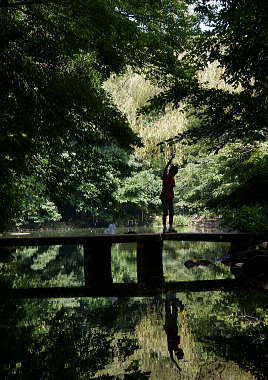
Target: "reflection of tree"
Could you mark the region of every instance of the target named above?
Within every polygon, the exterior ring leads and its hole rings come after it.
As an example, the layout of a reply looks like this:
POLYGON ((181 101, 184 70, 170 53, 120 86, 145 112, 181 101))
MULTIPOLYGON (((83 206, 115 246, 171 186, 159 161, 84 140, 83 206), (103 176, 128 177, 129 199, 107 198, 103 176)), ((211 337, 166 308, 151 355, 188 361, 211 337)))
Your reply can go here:
POLYGON ((136 249, 136 244, 130 243, 128 244, 117 244, 112 246, 112 270, 114 282, 137 282, 136 249))
POLYGON ((62 281, 65 285, 84 284, 83 261, 83 256, 81 248, 77 246, 52 246, 48 247, 39 247, 31 249, 25 249, 21 251, 17 257, 17 274, 23 278, 23 286, 27 287, 27 278, 32 287, 33 286, 61 285, 62 281))
MULTIPOLYGON (((25 378, 21 376, 24 367, 27 368, 31 368, 32 346, 36 339, 40 328, 40 323, 41 317, 48 313, 43 311, 48 310, 48 302, 44 300, 36 302, 25 302, 14 300, 1 299, 0 302, 0 354, 0 370, 1 378, 6 379, 13 378, 25 378), (14 376, 19 375, 19 377, 14 376)), ((8 275, 13 276, 12 269, 8 275)))
POLYGON ((233 379, 250 380, 256 380, 249 373, 243 372, 232 362, 226 362, 218 360, 214 360, 211 362, 205 361, 204 363, 200 364, 198 372, 193 380, 202 380, 206 379, 213 380, 233 379))
POLYGON ((264 334, 267 334, 267 330, 261 333, 255 329, 254 330, 255 337, 249 336, 254 332, 250 332, 250 335, 245 336, 245 334, 237 334, 232 336, 228 336, 235 332, 229 331, 227 336, 211 336, 202 340, 204 342, 208 351, 213 351, 217 356, 222 357, 227 361, 234 361, 242 368, 251 373, 257 379, 262 379, 264 380, 268 378, 267 357, 267 350, 268 340, 264 338, 264 334), (240 351, 243 346, 242 352, 240 351))
POLYGON ((121 365, 125 363, 124 371, 126 379, 147 379, 150 375, 140 370, 139 362, 131 357, 137 348, 137 341, 132 332, 140 313, 138 305, 127 300, 120 301, 113 307, 108 300, 101 299, 97 300, 80 300, 79 304, 74 307, 68 306, 68 300, 65 307, 61 305, 64 301, 27 301, 15 303, 9 300, 0 307, 1 327, 1 336, 6 336, 5 340, 1 340, 0 345, 1 351, 0 368, 3 379, 12 374, 27 379, 83 379, 87 380, 99 373, 100 378, 112 379, 112 363, 119 358, 121 365))
MULTIPOLYGON (((167 353, 166 336, 163 329, 164 321, 164 304, 161 298, 130 299, 122 298, 112 306, 110 300, 98 299, 41 301, 5 302, 0 308, 1 337, 0 348, 1 352, 0 361, 4 379, 12 373, 21 378, 60 378, 64 377, 88 379, 94 376, 99 379, 115 379, 120 368, 120 374, 126 378, 146 379, 151 372, 151 377, 168 380, 178 377, 178 371, 170 360, 167 353)), ((205 379, 207 366, 213 362, 218 364, 209 366, 209 373, 212 378, 222 371, 223 377, 228 378, 236 374, 237 378, 252 379, 251 375, 240 369, 234 362, 255 374, 257 379, 263 379, 267 374, 265 345, 267 345, 267 302, 267 296, 256 293, 245 294, 217 292, 204 292, 179 295, 183 303, 187 305, 187 310, 182 312, 179 320, 180 335, 185 357, 180 363, 182 378, 196 379, 199 375, 205 379), (240 341, 243 343, 243 354, 240 341)), ((18 269, 23 276, 23 285, 40 286, 40 277, 43 283, 56 283, 66 268, 66 281, 70 282, 79 251, 67 252, 58 248, 54 252, 30 250, 17 256, 17 261, 0 265, 1 282, 11 286, 15 283, 18 269)), ((131 276, 136 267, 132 259, 133 251, 124 252, 123 272, 129 269, 131 276)), ((185 260, 186 248, 181 258, 179 247, 176 260, 165 258, 182 275, 180 264, 185 260)), ((215 254, 213 246, 203 246, 211 256, 215 254)), ((115 253, 115 263, 120 264, 120 248, 115 253)))
POLYGON ((175 260, 173 259, 177 259, 177 250, 175 246, 169 246, 168 249, 166 249, 167 254, 169 258, 175 260))
MULTIPOLYGON (((2 378, 7 377, 12 373, 21 378, 38 378, 60 379, 64 377, 72 379, 115 379, 119 374, 126 379, 146 379, 150 377, 166 380, 178 378, 178 371, 170 360, 167 351, 166 335, 163 329, 164 321, 164 300, 154 298, 140 299, 120 299, 112 305, 109 299, 89 299, 64 301, 60 300, 50 301, 28 301, 13 303, 9 300, 0 308, 1 324, 1 335, 7 338, 0 341, 2 378)), ((185 302, 186 296, 182 295, 183 303, 187 303, 187 311, 180 312, 179 326, 182 345, 186 358, 180 362, 182 378, 196 379, 209 377, 217 379, 221 371, 224 379, 236 374, 236 378, 251 379, 250 375, 244 376, 245 372, 227 360, 234 360, 242 367, 247 368, 248 363, 252 364, 259 354, 263 358, 264 349, 261 345, 261 337, 267 344, 266 327, 261 333, 261 325, 256 329, 253 325, 251 331, 238 331, 235 322, 232 330, 228 324, 229 312, 232 300, 224 302, 224 295, 219 292, 194 295, 185 302), (248 343, 251 347, 243 358, 237 337, 241 336, 243 340, 243 347, 248 343), (219 340, 221 328, 218 318, 224 314, 226 319, 221 323, 225 330, 219 340), (253 335, 257 332, 255 339, 260 342, 254 346, 253 335), (258 352, 251 352, 255 346, 258 352), (220 362, 219 357, 224 358, 220 362)), ((241 309, 243 308, 242 299, 240 299, 241 309)))
POLYGON ((203 280, 219 278, 225 278, 232 277, 228 267, 220 263, 216 263, 206 268, 196 268, 190 271, 185 268, 184 264, 186 260, 193 259, 204 259, 212 261, 217 257, 220 257, 226 255, 229 249, 229 243, 199 242, 179 242, 165 241, 164 244, 163 259, 164 273, 166 281, 182 281, 203 280))
POLYGON ((199 294, 189 294, 186 300, 182 300, 189 305, 190 317, 189 322, 192 330, 200 362, 216 361, 222 361, 221 367, 224 368, 225 378, 228 374, 237 372, 246 379, 253 379, 253 374, 258 379, 263 379, 267 374, 267 367, 264 369, 265 358, 267 358, 266 349, 268 343, 267 338, 267 305, 267 295, 260 292, 236 292, 203 292, 199 294))
POLYGON ((267 294, 257 292, 246 293, 238 292, 223 294, 220 305, 218 305, 217 311, 214 315, 213 321, 208 329, 206 334, 199 332, 199 340, 203 343, 206 350, 212 352, 225 360, 231 360, 237 363, 242 368, 248 371, 258 379, 268 379, 267 353, 268 341, 267 306, 267 294), (221 328, 219 334, 219 323, 216 329, 215 326, 217 315, 221 315, 221 328), (229 313, 222 313, 228 309, 229 313))
POLYGON ((68 276, 75 273, 83 283, 82 276, 83 274, 81 269, 83 268, 83 256, 81 251, 78 246, 60 246, 59 249, 58 254, 53 261, 51 261, 47 264, 45 273, 42 274, 41 278, 46 280, 57 275, 61 273, 68 276))
MULTIPOLYGON (((18 306, 15 301, 6 301, 0 298, 0 321, 1 325, 0 332, 0 372, 1 378, 7 378, 4 375, 6 368, 8 372, 12 370, 17 362, 19 362, 21 357, 24 353, 26 349, 27 345, 23 339, 19 344, 15 344, 12 342, 16 341, 16 326, 23 317, 23 312, 18 306)), ((27 327, 21 326, 21 330, 22 334, 27 333, 27 327)))

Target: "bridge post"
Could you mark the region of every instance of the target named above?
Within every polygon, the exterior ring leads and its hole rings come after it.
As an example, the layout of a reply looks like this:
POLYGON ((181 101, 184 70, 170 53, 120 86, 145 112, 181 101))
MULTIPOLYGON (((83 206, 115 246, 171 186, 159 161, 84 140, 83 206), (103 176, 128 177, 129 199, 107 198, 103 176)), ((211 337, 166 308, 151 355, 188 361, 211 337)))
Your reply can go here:
POLYGON ((163 266, 162 257, 163 245, 163 241, 159 239, 155 240, 151 239, 150 240, 138 241, 137 244, 137 278, 138 284, 141 284, 151 286, 160 286, 164 283, 163 266))
POLYGON ((111 242, 91 242, 93 243, 83 245, 84 251, 84 271, 85 285, 90 287, 99 286, 99 287, 113 284, 111 265, 111 242))

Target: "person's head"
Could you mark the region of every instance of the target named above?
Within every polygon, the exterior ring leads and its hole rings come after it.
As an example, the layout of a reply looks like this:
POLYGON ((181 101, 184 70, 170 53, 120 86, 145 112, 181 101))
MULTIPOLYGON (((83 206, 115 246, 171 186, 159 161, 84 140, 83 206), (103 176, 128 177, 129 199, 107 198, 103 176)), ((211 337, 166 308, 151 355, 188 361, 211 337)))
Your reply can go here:
POLYGON ((184 355, 184 353, 182 349, 181 348, 177 348, 174 352, 178 360, 179 360, 183 359, 184 355))
POLYGON ((178 173, 178 166, 176 165, 171 165, 169 170, 169 174, 173 177, 178 173))

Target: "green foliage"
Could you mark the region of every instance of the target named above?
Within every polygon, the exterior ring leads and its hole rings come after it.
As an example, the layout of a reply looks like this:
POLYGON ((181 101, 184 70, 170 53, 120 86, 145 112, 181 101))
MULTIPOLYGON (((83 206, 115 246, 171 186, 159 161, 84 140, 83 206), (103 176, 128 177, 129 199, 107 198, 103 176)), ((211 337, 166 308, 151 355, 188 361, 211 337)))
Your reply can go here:
POLYGON ((43 184, 33 177, 26 177, 26 176, 21 179, 20 183, 16 183, 18 192, 17 195, 20 201, 17 206, 16 214, 17 216, 15 221, 16 225, 27 224, 39 224, 52 222, 59 221, 61 217, 55 204, 48 199, 46 195, 45 189, 43 184))
MULTIPOLYGON (((267 38, 265 28, 267 5, 260 1, 255 2, 253 8, 250 1, 219 1, 211 3, 200 1, 194 2, 195 10, 198 19, 211 27, 192 38, 194 42, 188 52, 183 54, 179 62, 189 63, 183 72, 173 72, 171 80, 161 87, 155 88, 155 95, 151 89, 152 99, 138 105, 147 113, 140 115, 140 133, 146 146, 139 151, 143 156, 148 158, 152 164, 160 166, 159 153, 152 145, 164 141, 160 148, 168 147, 173 144, 173 151, 177 151, 178 161, 183 162, 186 158, 188 165, 178 174, 176 193, 180 195, 176 201, 177 205, 186 206, 196 211, 210 210, 216 213, 228 205, 230 212, 245 205, 267 207, 267 145, 267 114, 266 110, 267 94, 267 80, 266 76, 267 56, 264 52, 267 38), (168 135, 165 134, 169 104, 178 107, 182 102, 186 103, 187 119, 182 124, 182 128, 172 125, 168 135), (181 143, 188 144, 188 147, 181 148, 181 143), (148 124, 149 128, 146 128, 146 118, 150 120, 148 124), (210 70, 214 70, 212 78, 209 74, 210 70), (164 124, 159 123, 162 116, 164 124), (211 150, 217 153, 212 155, 211 150)), ((258 222, 254 228, 262 229, 258 222)))
POLYGON ((114 282, 120 283, 137 283, 136 258, 136 244, 117 244, 112 246, 112 273, 114 282))
POLYGON ((16 176, 6 172, 5 179, 2 183, 0 181, 0 208, 2 211, 0 215, 0 231, 10 223, 15 223, 18 216, 19 218, 19 210, 21 205, 20 202, 20 193, 17 188, 14 182, 14 177, 16 176))
POLYGON ((266 23, 267 3, 260 1, 256 1, 253 6, 250 0, 229 1, 218 0, 214 2, 206 2, 201 0, 194 2, 196 16, 209 27, 204 31, 200 31, 199 35, 194 37, 194 45, 182 58, 190 63, 192 74, 187 77, 180 75, 174 77, 172 85, 153 99, 147 110, 164 110, 167 103, 172 103, 176 106, 182 102, 188 103, 188 113, 195 116, 197 123, 183 133, 175 134, 173 142, 180 141, 187 143, 195 143, 204 140, 204 144, 209 144, 211 149, 217 150, 229 142, 240 140, 246 143, 252 143, 256 141, 265 141, 267 137, 267 114, 266 110, 267 94, 267 56, 265 52, 267 43, 267 27, 266 23), (219 80, 224 81, 230 86, 220 86, 216 83, 211 87, 211 83, 198 80, 197 69, 204 69, 212 63, 219 66, 221 73, 219 80))
MULTIPOLYGON (((0 369, 3 377, 34 378, 76 378, 80 379, 126 377, 136 379, 149 373, 159 379, 177 378, 178 371, 169 357, 165 332, 163 328, 166 316, 164 298, 157 297, 130 298, 126 295, 115 300, 108 298, 80 298, 41 300, 15 300, 2 297, 0 305, 1 333, 5 338, 0 340, 1 358, 0 369)), ((265 378, 267 374, 266 360, 267 356, 267 293, 259 291, 223 291, 178 293, 177 298, 184 304, 184 311, 178 313, 178 323, 184 357, 180 364, 182 378, 192 378, 197 375, 203 378, 219 377, 241 379, 265 378), (241 351, 241 341, 244 347, 241 351)), ((0 263, 2 294, 4 294, 4 284, 9 287, 70 286, 81 286, 83 282, 83 254, 80 247, 52 247, 24 248, 16 252, 16 259, 9 263, 0 263)), ((228 254, 229 243, 183 242, 166 241, 164 247, 164 268, 166 281, 189 281, 231 277, 228 266, 218 262, 205 267, 186 269, 183 263, 188 259, 207 259, 211 261, 217 257, 228 254)), ((137 269, 133 244, 120 244, 113 247, 113 268, 116 281, 135 280, 137 269)))
MULTIPOLYGON (((190 220, 189 217, 183 215, 179 215, 175 214, 173 220, 173 221, 174 226, 188 226, 190 224, 190 220)), ((158 218, 153 221, 153 225, 156 226, 162 226, 162 218, 158 218)), ((176 210, 175 211, 176 213, 176 210)))
POLYGON ((260 292, 236 292, 214 293, 204 294, 202 303, 206 304, 205 309, 205 315, 202 316, 203 310, 200 306, 198 299, 191 295, 193 308, 192 312, 195 316, 196 323, 192 320, 191 326, 196 331, 197 324, 199 326, 198 339, 200 346, 206 356, 216 355, 222 359, 231 360, 237 363, 240 368, 244 368, 250 374, 250 378, 263 378, 267 377, 267 369, 265 363, 266 352, 267 308, 267 294, 260 292), (241 343, 245 349, 241 352, 241 343))
MULTIPOLYGON (((150 81, 143 73, 138 74, 129 68, 124 74, 111 76, 105 83, 105 87, 110 92, 112 97, 119 108, 126 116, 133 130, 138 132, 144 146, 135 149, 135 154, 141 159, 151 163, 155 167, 158 165, 163 165, 163 159, 167 160, 170 153, 169 146, 162 146, 162 151, 161 158, 158 144, 174 136, 174 130, 176 133, 184 131, 186 124, 186 117, 182 108, 176 109, 168 105, 163 112, 146 115, 141 113, 140 109, 146 106, 150 99, 162 90, 157 83, 154 82, 152 77, 150 81)), ((182 153, 180 147, 176 147, 176 160, 181 161, 182 157, 182 153)))
POLYGON ((155 175, 152 169, 142 170, 125 179, 123 184, 119 189, 117 194, 118 200, 121 204, 130 203, 134 205, 141 210, 142 216, 141 218, 143 223, 145 215, 150 215, 158 211, 161 203, 159 198, 161 190, 161 178, 155 175))
POLYGON ((233 212, 229 210, 223 210, 224 224, 233 229, 243 232, 257 232, 264 233, 268 231, 268 219, 265 213, 263 208, 259 206, 247 206, 245 205, 233 212))
MULTIPOLYGON (((103 82, 112 72, 119 73, 130 65, 136 70, 145 70, 147 75, 160 80, 171 73, 183 69, 184 63, 178 63, 176 56, 190 44, 191 27, 195 24, 195 17, 188 15, 187 3, 167 0, 155 6, 155 2, 147 1, 143 3, 117 0, 109 2, 101 0, 96 1, 80 0, 76 2, 65 0, 60 3, 48 3, 32 2, 27 5, 10 2, 2 6, 0 15, 1 23, 0 36, 2 52, 0 60, 1 90, 0 101, 1 135, 0 144, 0 193, 4 200, 1 204, 2 226, 14 221, 18 201, 12 188, 4 184, 7 175, 18 184, 23 176, 32 176, 42 183, 48 200, 59 206, 59 194, 61 194, 61 202, 76 198, 79 192, 85 194, 92 190, 95 195, 95 201, 100 204, 114 185, 116 178, 106 185, 111 179, 103 174, 107 171, 120 178, 124 173, 124 168, 117 163, 124 160, 124 151, 130 153, 134 146, 140 145, 140 140, 129 126, 126 118, 113 103, 111 97, 102 86, 103 82), (120 147, 123 151, 114 159, 109 154, 99 177, 94 167, 100 158, 104 161, 104 153, 98 152, 99 147, 120 147), (100 187, 108 189, 100 193, 100 187), (96 192, 91 189, 97 188, 96 192)), ((87 205, 78 201, 75 207, 79 210, 87 205)))
POLYGON ((215 148, 223 146, 227 142, 234 141, 238 139, 248 143, 255 141, 265 141, 267 137, 267 114, 266 110, 267 92, 267 56, 265 52, 268 38, 266 21, 267 3, 258 0, 252 4, 251 0, 241 1, 223 1, 219 0, 214 3, 214 10, 210 3, 199 1, 196 10, 212 29, 201 34, 199 41, 193 51, 195 58, 199 63, 201 67, 205 67, 209 62, 216 62, 223 70, 221 77, 234 89, 220 89, 201 86, 196 87, 189 99, 195 113, 200 121, 200 125, 186 133, 185 138, 195 141, 205 138, 215 148))
MULTIPOLYGON (((179 194, 178 205, 185 206, 204 212, 210 210, 215 213, 227 213, 226 208, 228 208, 231 216, 238 209, 244 206, 252 207, 252 210, 257 209, 263 209, 262 213, 263 223, 265 223, 266 214, 265 210, 268 203, 266 188, 267 184, 267 144, 244 145, 240 143, 227 145, 216 154, 209 154, 203 149, 201 144, 189 149, 189 163, 178 172, 176 191, 179 194), (201 148, 198 152, 199 145, 201 148)), ((259 229, 263 229, 258 221, 254 226, 259 229)), ((249 220, 251 230, 254 229, 252 224, 249 220)), ((243 230, 247 227, 244 222, 243 230)), ((234 219, 231 224, 234 227, 234 219)))
POLYGON ((16 4, 12 1, 0 7, 0 36, 1 44, 0 71, 1 81, 0 108, 1 129, 0 148, 0 225, 2 229, 11 224, 33 221, 43 222, 72 217, 118 214, 122 203, 129 202, 145 214, 153 213, 160 209, 158 196, 160 183, 155 175, 171 151, 176 151, 178 163, 182 166, 188 162, 178 175, 176 204, 202 210, 209 209, 216 211, 227 204, 231 210, 245 205, 267 207, 267 163, 267 88, 266 19, 267 7, 266 2, 245 0, 218 0, 214 2, 184 0, 142 1, 115 0, 111 1, 65 0, 60 3, 42 3, 16 4), (128 156, 134 149, 137 156, 148 161, 147 167, 154 167, 146 173, 138 170, 129 178, 128 156), (28 180, 31 197, 26 194, 25 184, 28 180), (203 31, 199 25, 201 21, 210 27, 203 31), (205 76, 209 70, 214 70, 213 78, 205 76))
POLYGON ((267 22, 266 17, 268 8, 267 3, 258 0, 253 3, 249 0, 240 0, 236 1, 230 0, 217 0, 212 4, 201 1, 197 1, 196 11, 203 17, 205 23, 211 27, 211 30, 205 32, 201 49, 197 46, 197 51, 204 53, 199 57, 201 61, 218 61, 220 65, 225 67, 225 75, 231 84, 237 86, 240 82, 244 88, 251 92, 255 90, 259 92, 263 91, 265 84, 265 76, 267 65, 267 58, 265 45, 267 40, 267 22), (204 51, 208 52, 207 56, 204 51))
POLYGON ((174 225, 179 226, 186 226, 190 224, 189 218, 187 216, 181 215, 174 215, 173 221, 174 225))

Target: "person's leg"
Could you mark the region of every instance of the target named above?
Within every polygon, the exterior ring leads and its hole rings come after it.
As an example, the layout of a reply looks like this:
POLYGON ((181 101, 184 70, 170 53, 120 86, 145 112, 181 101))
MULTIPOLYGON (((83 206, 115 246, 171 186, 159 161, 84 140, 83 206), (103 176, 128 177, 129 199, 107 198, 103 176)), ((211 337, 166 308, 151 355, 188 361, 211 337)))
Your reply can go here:
POLYGON ((166 325, 168 325, 170 321, 171 315, 171 308, 170 301, 167 299, 165 299, 165 317, 166 325))
POLYGON ((168 209, 167 199, 166 198, 162 198, 161 200, 162 202, 163 214, 162 216, 163 230, 164 233, 167 232, 167 223, 168 209))
POLYGON ((169 230, 172 230, 173 228, 173 216, 175 215, 170 213, 169 216, 169 230))
POLYGON ((177 325, 178 311, 177 300, 175 297, 172 301, 172 317, 174 321, 177 325))
POLYGON ((168 206, 169 212, 169 232, 176 232, 176 230, 174 230, 173 225, 174 210, 173 199, 171 198, 170 197, 168 206))
POLYGON ((162 218, 163 228, 163 232, 166 232, 167 230, 166 222, 167 220, 167 215, 165 214, 163 214, 162 218))

